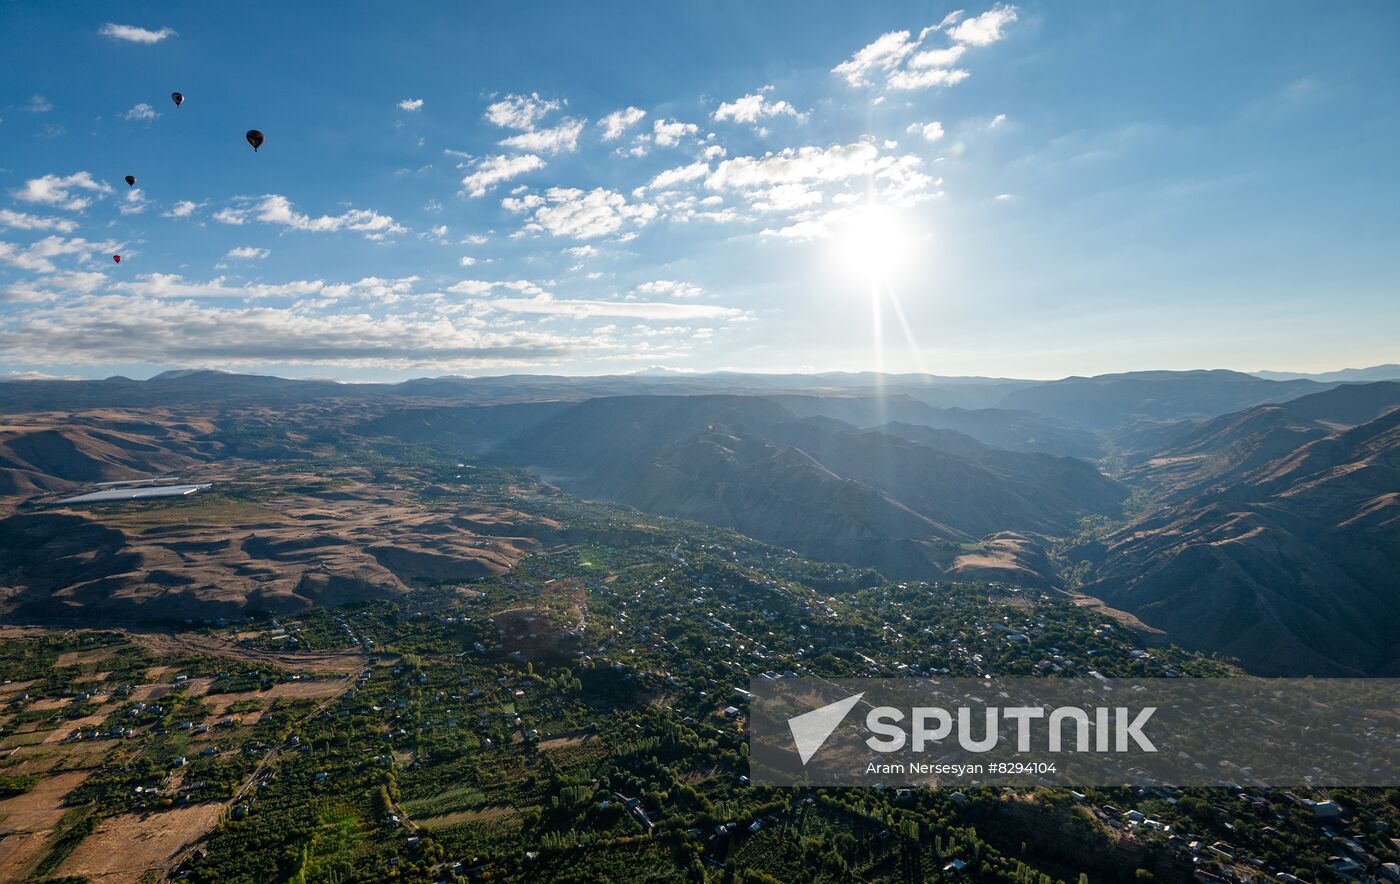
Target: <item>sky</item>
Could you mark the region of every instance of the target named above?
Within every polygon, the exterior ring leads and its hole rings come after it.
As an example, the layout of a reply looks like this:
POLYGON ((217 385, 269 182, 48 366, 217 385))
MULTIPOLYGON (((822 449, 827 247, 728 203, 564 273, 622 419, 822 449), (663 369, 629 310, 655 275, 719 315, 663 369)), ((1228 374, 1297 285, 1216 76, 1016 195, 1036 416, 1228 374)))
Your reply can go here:
POLYGON ((509 373, 608 374, 646 370, 887 371, 1039 378, 1151 369, 1325 370, 1400 361, 1400 5, 1389 3, 845 2, 402 3, 6 3, 0 84, 0 377, 139 377, 184 366, 356 380, 509 373), (252 128, 267 138, 256 153, 243 136, 252 128))

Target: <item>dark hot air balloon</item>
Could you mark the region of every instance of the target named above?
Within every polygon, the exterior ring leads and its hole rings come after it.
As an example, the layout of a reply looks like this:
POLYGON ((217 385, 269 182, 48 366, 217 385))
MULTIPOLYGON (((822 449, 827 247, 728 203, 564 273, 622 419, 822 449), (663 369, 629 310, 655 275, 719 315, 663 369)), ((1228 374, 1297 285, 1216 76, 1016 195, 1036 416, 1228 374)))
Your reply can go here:
POLYGON ((260 146, 264 143, 264 136, 262 132, 253 128, 246 133, 246 139, 256 152, 260 146))
POLYGON ((124 179, 126 183, 130 186, 134 186, 137 180, 134 176, 130 175, 126 175, 124 179))
POLYGON ((185 98, 183 93, 177 91, 171 93, 171 98, 177 108, 181 106, 185 98))
POLYGON ((113 255, 113 259, 115 263, 120 264, 121 260, 122 260, 122 256, 118 254, 119 255, 113 255))

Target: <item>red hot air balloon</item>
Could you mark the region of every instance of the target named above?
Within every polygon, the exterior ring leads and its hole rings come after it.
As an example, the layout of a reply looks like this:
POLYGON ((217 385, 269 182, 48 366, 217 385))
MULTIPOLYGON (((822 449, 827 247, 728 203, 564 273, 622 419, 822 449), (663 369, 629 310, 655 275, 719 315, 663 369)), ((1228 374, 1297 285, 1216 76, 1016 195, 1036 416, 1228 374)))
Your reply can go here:
POLYGON ((122 256, 118 254, 112 256, 115 263, 120 264, 122 256))
POLYGON ((181 106, 185 98, 183 93, 177 91, 171 93, 171 99, 177 108, 181 106))
POLYGON ((246 139, 256 152, 260 146, 264 143, 264 136, 262 132, 253 128, 245 134, 246 139))
POLYGON ((126 183, 130 186, 134 186, 138 180, 134 176, 130 175, 126 175, 124 179, 126 183))

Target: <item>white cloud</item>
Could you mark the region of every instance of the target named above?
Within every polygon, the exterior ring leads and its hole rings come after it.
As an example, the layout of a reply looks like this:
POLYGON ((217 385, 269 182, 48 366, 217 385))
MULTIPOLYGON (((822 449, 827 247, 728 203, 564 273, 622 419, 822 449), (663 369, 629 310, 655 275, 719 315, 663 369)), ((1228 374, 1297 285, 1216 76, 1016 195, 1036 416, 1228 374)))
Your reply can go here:
POLYGON ((985 46, 998 41, 1004 37, 1003 30, 1005 26, 1017 20, 1017 7, 1010 5, 996 4, 989 10, 978 16, 965 20, 948 30, 948 34, 955 42, 976 46, 985 46))
POLYGON ((231 249, 226 253, 225 258, 235 260, 260 260, 269 256, 270 252, 268 249, 259 247, 236 247, 231 249))
POLYGON ((239 225, 251 220, 280 225, 303 231, 320 232, 352 231, 360 233, 369 239, 381 239, 389 235, 406 232, 407 228, 400 225, 390 216, 367 210, 350 209, 339 215, 310 216, 296 211, 285 195, 269 194, 254 201, 245 198, 239 206, 222 209, 213 216, 220 222, 239 225))
POLYGON ((800 241, 807 241, 830 238, 832 233, 825 223, 819 220, 804 220, 789 226, 777 229, 765 229, 761 231, 761 235, 800 241))
POLYGON ((955 45, 950 47, 923 51, 912 56, 908 61, 907 67, 916 69, 948 67, 956 63, 965 52, 966 47, 962 45, 955 45))
POLYGON ((686 182, 700 179, 706 177, 710 171, 710 165, 706 162, 697 162, 689 165, 665 170, 655 176, 647 186, 653 190, 662 190, 686 182))
POLYGON ((496 284, 491 282, 479 280, 463 280, 448 288, 447 292, 477 296, 490 294, 496 284))
POLYGON ((936 189, 942 184, 942 179, 936 179, 922 172, 923 160, 915 155, 906 155, 895 160, 875 175, 881 202, 889 205, 910 206, 938 196, 936 189))
POLYGON ((101 26, 98 31, 99 35, 123 41, 147 44, 154 44, 176 35, 175 31, 167 26, 155 31, 136 26, 112 23, 109 22, 101 26))
POLYGON ((477 259, 471 256, 462 256, 459 260, 459 265, 464 267, 476 265, 477 259))
POLYGON ((685 123, 675 120, 665 120, 657 119, 653 126, 654 140, 657 145, 665 147, 674 146, 680 142, 681 138, 688 136, 693 136, 699 131, 696 124, 685 123))
POLYGON ((702 294, 702 289, 694 284, 669 280, 653 280, 636 286, 637 291, 646 294, 667 294, 673 297, 687 298, 696 297, 702 294))
POLYGON ((0 241, 0 262, 22 269, 38 273, 54 273, 57 269, 53 259, 75 256, 80 263, 90 260, 95 253, 111 253, 120 248, 118 244, 110 241, 94 242, 78 237, 72 238, 52 235, 24 246, 0 241))
POLYGON ((485 117, 499 127, 530 131, 541 118, 560 107, 559 101, 542 99, 537 92, 527 96, 511 94, 488 106, 485 117))
POLYGON ((916 71, 903 70, 894 72, 887 81, 887 87, 897 90, 914 90, 940 86, 951 86, 960 83, 969 76, 969 72, 961 69, 928 68, 916 71))
POLYGON ((0 227, 27 230, 53 230, 64 233, 72 232, 77 226, 73 221, 65 219, 37 216, 5 209, 0 209, 0 227))
POLYGON ((607 115, 598 121, 597 125, 603 128, 602 141, 608 141, 616 140, 627 130, 639 122, 646 116, 646 112, 639 108, 630 106, 626 108, 615 111, 607 115))
POLYGON ((969 76, 968 71, 951 67, 963 57, 968 47, 986 46, 1003 38, 1006 26, 1017 19, 1016 7, 999 3, 979 16, 960 21, 961 11, 950 13, 937 25, 924 28, 914 40, 907 31, 888 32, 856 53, 852 58, 833 69, 833 73, 841 74, 851 86, 871 86, 882 77, 887 89, 906 91, 959 84, 969 76), (924 39, 940 31, 947 34, 953 44, 943 47, 923 48, 924 39))
MULTIPOLYGON (((146 298, 167 299, 192 298, 226 298, 242 300, 256 300, 280 297, 302 297, 323 292, 327 286, 320 280, 301 280, 277 284, 229 284, 223 276, 204 282, 189 281, 177 274, 152 273, 143 275, 131 281, 117 283, 111 287, 115 291, 146 298)), ((228 257, 244 257, 233 255, 231 251, 228 257)))
POLYGON ((462 183, 471 197, 482 197, 492 186, 544 167, 545 163, 539 156, 528 154, 515 156, 496 155, 484 158, 478 162, 473 171, 462 179, 462 183))
POLYGON ((196 203, 192 201, 185 200, 176 202, 168 211, 161 214, 165 217, 176 218, 183 218, 190 217, 197 209, 202 207, 204 203, 196 203))
POLYGON ((738 123, 756 123, 760 118, 784 115, 800 117, 796 109, 785 100, 772 101, 766 100, 766 94, 772 91, 774 87, 770 85, 761 88, 756 93, 748 94, 732 102, 721 104, 712 115, 716 121, 731 120, 738 123))
POLYGON ((144 212, 148 203, 141 189, 133 187, 125 192, 119 211, 122 215, 140 214, 144 212))
POLYGON ((925 124, 912 124, 906 130, 907 132, 920 134, 927 140, 931 142, 935 142, 943 138, 945 133, 942 125, 939 121, 935 121, 925 124))
POLYGON ((755 191, 749 196, 753 209, 764 212, 788 212, 822 204, 824 197, 820 191, 810 189, 800 183, 786 183, 762 190, 755 191))
POLYGON ((40 114, 50 112, 53 108, 53 104, 42 95, 34 94, 26 104, 24 109, 32 113, 40 114))
POLYGON ((993 198, 998 201, 1007 201, 1013 199, 1013 194, 1007 193, 1002 193, 997 195, 993 198))
POLYGON ((1007 114, 1002 113, 996 115, 988 124, 987 129, 994 129, 999 127, 1007 121, 1007 114))
POLYGON ((54 301, 60 297, 89 293, 101 287, 107 278, 104 273, 93 271, 61 271, 46 274, 17 284, 2 293, 5 299, 14 302, 35 302, 54 301))
POLYGON ((770 187, 779 184, 805 182, 830 182, 873 173, 880 168, 878 147, 865 142, 859 142, 847 145, 834 145, 825 149, 812 146, 790 148, 760 157, 737 157, 721 161, 705 183, 712 189, 734 188, 745 189, 770 187))
POLYGON ((957 23, 963 16, 964 10, 959 9, 948 13, 938 24, 926 27, 919 34, 918 40, 921 44, 929 34, 945 30, 949 27, 957 23))
POLYGON ((146 103, 139 103, 134 106, 120 115, 123 119, 130 121, 150 121, 156 119, 160 114, 156 112, 152 106, 146 103))
POLYGON ((555 154, 563 152, 571 153, 577 150, 577 143, 585 122, 568 118, 554 128, 540 129, 525 132, 505 139, 500 142, 501 146, 523 151, 555 154))
POLYGON ((26 181, 24 187, 13 192, 15 198, 27 202, 43 204, 74 211, 81 210, 91 204, 92 198, 78 195, 73 191, 85 191, 91 194, 106 195, 113 191, 106 183, 95 180, 91 174, 85 171, 80 171, 67 176, 61 177, 50 174, 26 181))
POLYGON ((122 296, 66 297, 52 307, 8 318, 0 326, 0 351, 21 354, 28 364, 103 364, 120 363, 196 365, 321 364, 392 368, 425 367, 457 368, 528 363, 557 358, 574 351, 597 346, 591 339, 562 337, 528 330, 497 330, 474 317, 458 317, 436 312, 374 316, 364 313, 313 314, 297 307, 248 306, 224 307, 198 302, 122 296))
POLYGON ((576 258, 596 257, 600 252, 597 248, 591 245, 583 245, 579 246, 570 247, 563 249, 564 253, 576 258))
POLYGON ((557 187, 546 190, 543 196, 533 194, 521 199, 507 199, 502 203, 509 211, 530 213, 530 219, 523 229, 534 232, 546 232, 553 236, 565 236, 580 239, 589 239, 616 233, 626 224, 641 226, 654 219, 658 213, 657 206, 646 203, 628 203, 624 195, 598 187, 590 191, 557 187))
POLYGON ((842 76, 853 88, 871 85, 871 76, 877 72, 889 72, 914 50, 916 44, 910 39, 910 31, 905 30, 886 33, 854 54, 851 59, 836 66, 831 72, 842 76))
POLYGON ((554 315, 579 319, 599 317, 616 317, 649 320, 670 321, 693 319, 718 319, 742 316, 741 310, 721 306, 631 301, 611 301, 576 299, 557 299, 545 292, 529 299, 497 299, 485 302, 491 307, 510 312, 554 315))
POLYGON ((415 112, 421 109, 424 105, 424 100, 420 98, 418 99, 405 99, 398 102, 397 107, 404 111, 411 112, 415 112))
POLYGON ((39 371, 8 371, 3 378, 8 381, 49 380, 86 380, 80 375, 56 375, 39 371))

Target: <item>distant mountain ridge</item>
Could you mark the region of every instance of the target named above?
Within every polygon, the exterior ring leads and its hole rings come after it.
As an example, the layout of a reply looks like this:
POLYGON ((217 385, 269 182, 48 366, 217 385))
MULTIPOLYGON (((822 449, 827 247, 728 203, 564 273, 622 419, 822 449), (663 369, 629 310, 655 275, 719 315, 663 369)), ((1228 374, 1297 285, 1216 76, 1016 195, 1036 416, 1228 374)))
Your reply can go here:
POLYGON ((1304 373, 1273 371, 1256 371, 1251 374, 1261 378, 1281 381, 1305 379, 1321 382, 1343 382, 1347 383, 1383 381, 1388 380, 1400 380, 1400 364, 1385 364, 1363 368, 1353 368, 1317 373, 1304 373))
POLYGON ((1008 393, 998 407, 1021 409, 1090 429, 1106 431, 1131 421, 1170 421, 1211 417, 1267 402, 1279 402, 1329 388, 1311 380, 1273 381, 1238 372, 1216 370, 1179 372, 1143 372, 1067 378, 1008 393))

